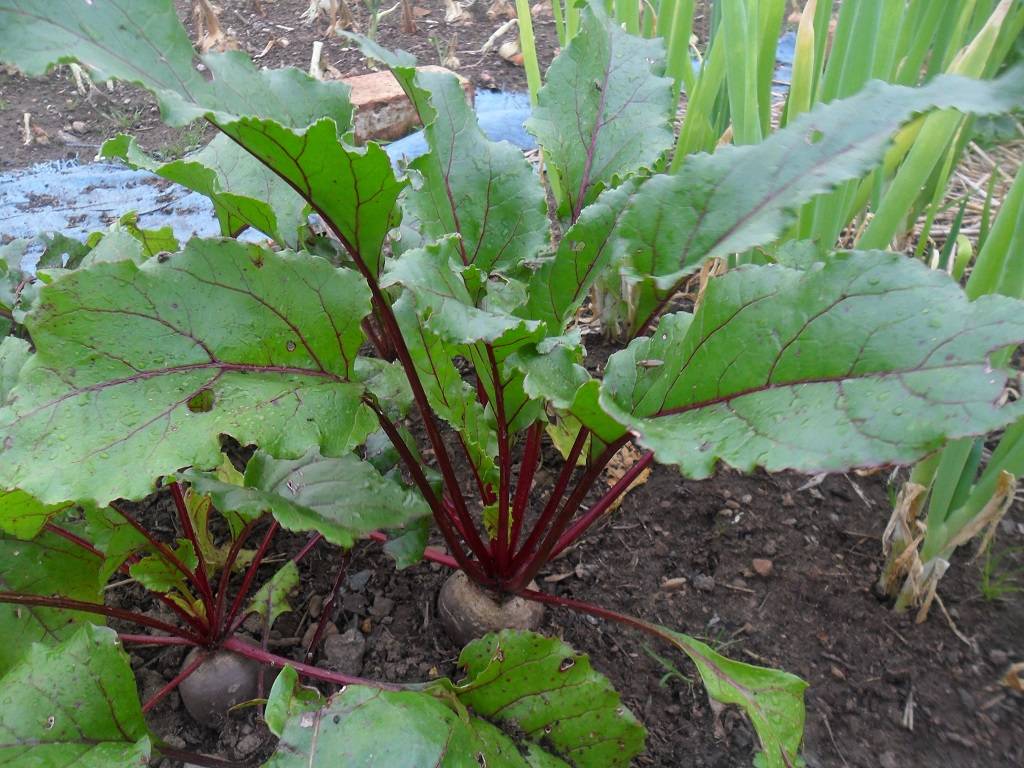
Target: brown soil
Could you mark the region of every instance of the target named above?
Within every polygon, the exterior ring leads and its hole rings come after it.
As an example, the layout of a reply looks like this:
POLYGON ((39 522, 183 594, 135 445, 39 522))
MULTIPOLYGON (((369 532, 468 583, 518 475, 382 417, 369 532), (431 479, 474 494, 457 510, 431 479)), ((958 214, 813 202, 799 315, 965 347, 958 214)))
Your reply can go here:
MULTIPOLYGON (((135 135, 144 148, 173 158, 194 149, 209 139, 209 131, 200 124, 177 130, 162 125, 154 100, 139 88, 118 83, 109 91, 103 84, 79 93, 70 68, 62 65, 45 77, 30 79, 0 68, 0 171, 48 160, 65 159, 91 160, 104 140, 121 132, 135 135), (24 145, 23 114, 30 113, 34 140, 24 145)), ((219 0, 221 29, 251 56, 258 56, 272 43, 270 49, 256 61, 268 68, 292 66, 308 70, 314 41, 323 41, 323 61, 345 77, 370 71, 359 52, 345 40, 336 36, 325 37, 328 22, 322 17, 307 25, 301 18, 310 0, 219 0)), ((466 20, 446 24, 444 0, 417 0, 417 31, 411 35, 402 32, 397 10, 379 23, 378 40, 387 47, 404 49, 416 55, 420 64, 439 64, 451 53, 459 59, 458 71, 480 88, 526 91, 524 68, 506 62, 495 50, 487 54, 476 53, 508 16, 487 17, 489 2, 481 0, 466 9, 466 20)), ((533 23, 542 68, 548 65, 558 45, 550 13, 540 13, 533 23)), ((350 0, 356 31, 367 32, 368 16, 364 3, 350 0)), ((191 0, 174 0, 180 15, 195 40, 195 26, 190 12, 191 0)))

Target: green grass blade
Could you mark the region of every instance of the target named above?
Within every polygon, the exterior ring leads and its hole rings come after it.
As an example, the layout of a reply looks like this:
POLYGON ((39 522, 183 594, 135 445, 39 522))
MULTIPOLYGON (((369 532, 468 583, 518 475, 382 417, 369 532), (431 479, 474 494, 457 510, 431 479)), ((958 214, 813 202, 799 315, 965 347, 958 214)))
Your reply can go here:
POLYGON ((757 50, 757 63, 758 71, 757 94, 761 133, 764 137, 771 132, 772 100, 772 88, 776 64, 778 41, 781 34, 783 18, 787 4, 786 0, 760 0, 757 6, 758 14, 758 29, 753 31, 760 38, 757 50))
POLYGON ((721 29, 725 46, 730 55, 726 59, 726 78, 730 111, 735 144, 758 144, 763 138, 760 115, 758 91, 758 78, 759 70, 757 53, 759 46, 759 37, 749 0, 722 0, 721 9, 722 16, 721 29))
MULTIPOLYGON (((552 11, 553 19, 560 48, 564 48, 567 44, 566 33, 566 25, 561 0, 551 0, 552 4, 552 11)), ((572 0, 568 0, 571 4, 572 0)))
POLYGON ((541 77, 533 30, 532 17, 528 0, 516 0, 516 5, 520 34, 521 47, 524 59, 524 66, 532 104, 537 105, 537 95, 541 87, 541 77))
POLYGON ((690 40, 692 33, 695 0, 664 0, 658 20, 659 24, 659 33, 665 40, 667 52, 666 74, 674 79, 677 98, 682 86, 689 97, 694 91, 696 79, 690 57, 690 40))
MULTIPOLYGON (((965 121, 964 115, 954 111, 945 111, 928 116, 906 159, 894 178, 871 223, 858 241, 858 248, 885 248, 899 232, 920 194, 948 150, 955 145, 955 140, 965 121)), ((979 34, 958 56, 950 69, 954 73, 975 77, 982 77, 995 49, 995 44, 1002 31, 1013 0, 1003 0, 979 34)), ((1024 14, 1018 14, 1013 20, 1024 26, 1024 14)))
POLYGON ((640 29, 639 16, 639 7, 638 0, 614 0, 614 12, 616 20, 623 25, 626 31, 632 34, 639 34, 640 29))
POLYGON ((689 95, 687 108, 671 165, 671 172, 678 171, 686 155, 700 151, 712 152, 720 135, 715 105, 725 83, 726 71, 726 48, 722 34, 717 34, 713 42, 693 90, 689 95))
POLYGON ((809 0, 799 23, 795 45, 795 52, 790 85, 786 106, 781 123, 782 128, 794 117, 810 109, 813 98, 813 91, 818 61, 816 55, 815 18, 818 0, 809 0))

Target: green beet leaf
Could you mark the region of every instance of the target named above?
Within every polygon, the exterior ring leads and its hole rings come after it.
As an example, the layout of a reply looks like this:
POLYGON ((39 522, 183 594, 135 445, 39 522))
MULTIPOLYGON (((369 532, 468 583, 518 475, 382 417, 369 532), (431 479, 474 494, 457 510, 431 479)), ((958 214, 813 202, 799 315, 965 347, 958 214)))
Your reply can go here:
POLYGON ((318 120, 307 128, 289 128, 274 120, 247 118, 221 126, 233 139, 285 181, 320 214, 351 255, 374 276, 379 275, 383 264, 382 246, 388 232, 399 224, 400 218, 395 202, 408 182, 396 180, 388 155, 375 143, 359 149, 349 147, 338 139, 340 125, 330 118, 318 120))
POLYGON ((384 544, 383 550, 395 560, 396 568, 403 569, 411 566, 421 561, 431 532, 431 518, 423 517, 408 524, 405 531, 397 533, 384 544))
POLYGON ((27 540, 34 538, 54 515, 70 506, 68 503, 44 504, 21 490, 14 489, 9 491, 0 491, 0 531, 20 539, 27 540))
POLYGON ((643 752, 645 731, 629 710, 622 705, 618 694, 606 678, 592 668, 588 656, 577 653, 562 641, 522 631, 506 630, 470 643, 463 651, 459 661, 468 676, 455 687, 460 702, 477 714, 521 734, 529 741, 537 742, 575 766, 629 766, 633 757, 643 752))
MULTIPOLYGON (((103 560, 58 535, 44 531, 29 542, 0 534, 0 591, 49 597, 57 594, 70 599, 95 603, 102 601, 101 585, 98 576, 103 560)), ((4 673, 20 660, 34 642, 60 642, 70 636, 81 623, 102 622, 102 617, 95 614, 58 609, 0 603, 0 674, 4 673)))
POLYGON ((281 741, 267 768, 388 765, 397 768, 433 765, 445 768, 469 764, 529 768, 613 768, 626 765, 643 750, 645 733, 606 679, 592 669, 588 659, 560 641, 521 631, 504 631, 470 643, 459 657, 468 677, 457 685, 445 680, 397 691, 376 690, 365 686, 350 686, 324 703, 298 686, 295 675, 280 675, 267 706, 267 722, 281 741))
POLYGON ((317 443, 326 455, 347 453, 374 428, 376 419, 360 402, 360 385, 350 382, 362 336, 359 324, 368 311, 368 292, 359 275, 308 255, 280 253, 238 242, 192 240, 181 254, 152 259, 140 267, 127 260, 70 273, 42 290, 39 305, 26 322, 38 351, 25 366, 0 415, 0 487, 19 487, 47 504, 67 500, 91 500, 100 505, 118 497, 141 498, 152 490, 154 478, 190 465, 208 469, 221 464, 219 434, 228 433, 244 444, 257 443, 279 456, 300 456, 317 443))
POLYGON ((83 537, 102 553, 103 559, 98 575, 98 583, 101 588, 107 584, 111 576, 123 566, 129 558, 136 554, 152 550, 151 542, 122 516, 110 507, 97 508, 93 505, 85 504, 83 508, 85 517, 83 537))
POLYGON ((244 487, 222 482, 211 476, 199 473, 190 473, 185 476, 197 491, 211 496, 218 508, 231 510, 251 519, 269 510, 285 529, 296 531, 317 531, 333 544, 349 548, 359 538, 377 529, 396 529, 431 513, 427 504, 417 492, 381 475, 371 464, 350 453, 334 458, 323 458, 314 448, 296 460, 279 460, 259 450, 246 466, 244 487))
MULTIPOLYGON (((129 573, 135 579, 147 590, 164 594, 174 594, 191 604, 189 584, 184 574, 171 563, 158 554, 149 554, 130 566, 129 573)), ((199 562, 191 541, 181 539, 173 549, 173 553, 184 566, 193 572, 196 568, 199 562)))
POLYGON ((31 355, 30 346, 25 340, 10 336, 0 339, 0 405, 6 400, 8 394, 15 384, 21 369, 27 361, 31 355))
POLYGON ((414 310, 412 295, 407 293, 400 297, 393 308, 411 357, 434 412, 459 432, 474 464, 484 481, 495 485, 497 481, 495 458, 497 454, 497 437, 493 412, 480 405, 473 387, 464 380, 453 362, 457 350, 421 324, 414 310))
MULTIPOLYGON (((492 142, 485 137, 457 79, 449 74, 420 70, 415 79, 417 86, 428 94, 431 116, 424 115, 425 133, 431 152, 416 159, 410 166, 424 177, 422 186, 410 192, 407 201, 408 210, 420 223, 424 235, 437 239, 453 232, 461 235, 458 243, 462 264, 475 266, 484 272, 507 272, 525 260, 534 258, 548 241, 548 222, 543 189, 529 163, 518 148, 507 142, 492 142)), ((419 101, 421 114, 425 105, 422 97, 419 101)))
POLYGON ((362 37, 347 35, 361 45, 365 54, 381 61, 390 68, 418 111, 430 151, 414 160, 409 166, 422 176, 422 183, 408 190, 404 208, 417 220, 421 234, 434 240, 456 232, 459 236, 459 255, 463 265, 474 265, 484 272, 506 271, 535 256, 548 240, 548 222, 543 188, 520 150, 508 142, 491 142, 479 127, 459 80, 450 73, 415 69, 415 60, 405 52, 390 53, 362 37))
POLYGON ((580 31, 551 65, 527 127, 542 146, 549 170, 557 177, 568 213, 575 219, 585 205, 590 203, 602 188, 613 185, 614 179, 653 165, 673 143, 673 112, 672 79, 661 76, 664 70, 664 48, 660 39, 645 39, 627 34, 608 16, 600 4, 592 1, 582 12, 580 31))
POLYGON ((291 249, 297 247, 299 233, 306 220, 306 203, 295 191, 262 163, 225 135, 220 135, 204 148, 183 158, 162 163, 146 155, 131 136, 121 135, 104 143, 100 151, 101 157, 123 159, 130 167, 144 169, 207 196, 211 201, 223 235, 232 237, 250 226, 291 249))
POLYGON ((819 106, 757 145, 723 147, 711 155, 700 154, 687 158, 678 174, 654 176, 634 196, 619 228, 629 257, 628 272, 637 281, 635 331, 642 329, 653 311, 674 292, 674 287, 709 258, 737 253, 778 239, 793 221, 795 209, 815 196, 829 191, 840 182, 859 178, 881 161, 895 131, 917 113, 935 108, 950 108, 981 114, 1002 113, 1024 104, 1024 67, 1018 67, 995 81, 981 81, 950 75, 938 77, 920 89, 873 82, 851 98, 819 106))
POLYGON ((401 284, 416 297, 416 310, 426 322, 428 329, 444 340, 454 344, 472 344, 478 341, 497 343, 504 346, 520 342, 538 328, 538 323, 518 318, 500 308, 485 308, 478 306, 467 283, 467 276, 471 279, 480 275, 476 268, 461 266, 461 253, 458 236, 450 235, 435 243, 408 252, 390 263, 382 281, 384 287, 401 284))
POLYGON ((288 602, 288 595, 299 585, 300 577, 298 568, 294 562, 289 560, 254 594, 246 611, 247 615, 254 613, 262 616, 268 627, 273 625, 279 616, 292 611, 291 607, 288 602))
POLYGON ((0 765, 19 766, 98 768, 145 766, 149 764, 151 744, 139 701, 134 677, 127 656, 119 645, 116 633, 107 628, 86 625, 56 647, 34 646, 23 661, 0 678, 0 765))
POLYGON ((694 638, 659 625, 641 621, 650 632, 659 636, 687 654, 698 670, 709 696, 716 701, 741 707, 753 723, 761 744, 761 752, 756 755, 754 763, 756 768, 790 768, 804 764, 798 753, 803 737, 805 714, 803 698, 807 683, 794 675, 775 669, 760 667, 728 659, 694 638))
POLYGON ((678 465, 689 477, 707 477, 720 459, 743 471, 795 469, 806 472, 841 471, 850 467, 912 462, 952 438, 983 433, 1013 421, 1019 410, 998 405, 1007 375, 990 367, 989 352, 1024 340, 1024 321, 1019 302, 1001 297, 984 297, 972 303, 949 277, 892 252, 840 253, 804 272, 776 266, 740 268, 710 282, 698 313, 666 315, 652 336, 639 339, 610 359, 600 399, 610 414, 630 428, 661 462, 678 465))
POLYGON ((549 334, 557 335, 569 324, 598 278, 607 271, 618 255, 618 225, 637 188, 636 181, 627 181, 618 187, 604 191, 593 203, 584 208, 578 220, 566 231, 553 258, 542 263, 529 280, 528 299, 522 316, 545 323, 549 334))

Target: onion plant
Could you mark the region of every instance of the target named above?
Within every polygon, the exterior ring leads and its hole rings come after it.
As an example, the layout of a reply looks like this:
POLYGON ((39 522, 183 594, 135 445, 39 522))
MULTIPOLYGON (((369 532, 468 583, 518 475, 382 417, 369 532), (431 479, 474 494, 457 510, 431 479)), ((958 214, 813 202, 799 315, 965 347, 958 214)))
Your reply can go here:
MULTIPOLYGON (((77 269, 43 269, 32 292, 13 290, 0 370, 0 518, 4 523, 0 626, 4 639, 3 691, 30 684, 41 695, 28 706, 0 695, 1 757, 28 762, 143 763, 153 748, 116 634, 90 621, 119 618, 153 631, 121 631, 120 642, 188 645, 284 667, 265 706, 266 721, 281 743, 268 765, 627 765, 643 748, 644 730, 586 658, 555 639, 504 629, 471 642, 459 657, 466 678, 417 684, 362 680, 254 650, 237 621, 277 528, 310 532, 343 552, 360 539, 385 540, 401 566, 425 558, 451 568, 484 599, 523 599, 620 623, 666 642, 690 658, 712 699, 744 709, 759 736, 758 766, 798 765, 806 683, 784 672, 731 661, 689 634, 601 606, 544 592, 532 584, 540 570, 610 513, 635 478, 655 461, 701 479, 724 463, 741 470, 818 472, 913 462, 945 445, 1010 425, 1018 414, 1002 400, 1009 375, 998 352, 1024 340, 1024 304, 1004 295, 967 296, 947 275, 896 253, 779 245, 812 200, 879 167, 900 127, 935 109, 981 114, 1003 113, 1024 103, 1024 69, 986 80, 943 74, 918 87, 872 82, 766 132, 760 107, 743 118, 760 140, 675 160, 676 77, 667 76, 663 43, 626 32, 599 3, 565 8, 566 46, 550 67, 527 126, 543 148, 547 180, 561 191, 550 211, 548 188, 520 151, 483 135, 456 79, 360 38, 364 51, 390 69, 421 116, 430 152, 397 171, 379 145, 352 146, 352 107, 345 84, 313 80, 296 70, 259 70, 239 51, 195 54, 170 1, 0 0, 0 52, 29 75, 74 59, 96 79, 121 78, 151 90, 171 125, 205 118, 220 134, 199 153, 162 165, 126 136, 108 141, 102 152, 196 189, 212 199, 224 236, 153 248, 154 238, 125 226, 100 237, 77 269), (594 374, 576 316, 600 280, 627 284, 633 305, 626 343, 594 374), (157 627, 100 600, 101 574, 71 577, 76 561, 99 562, 91 547, 149 588, 178 617, 157 627), (148 497, 162 477, 174 496, 181 540, 168 545, 132 526, 124 502, 148 497), (771 263, 742 265, 709 280, 696 308, 675 303, 680 287, 705 264, 758 248, 771 254, 771 263), (204 542, 180 485, 235 524, 229 541, 204 542), (573 438, 549 485, 538 471, 551 424, 573 438), (145 541, 139 553, 101 527, 76 528, 82 516, 123 519, 145 541), (231 573, 257 520, 268 527, 235 592, 231 573), (636 458, 611 489, 597 490, 603 468, 632 443, 636 458), (224 465, 223 436, 255 448, 240 477, 224 465), (300 676, 347 684, 327 699, 299 685, 300 676), (234 239, 249 227, 267 236, 269 245, 234 239), (312 233, 311 212, 328 234, 312 233)), ((756 94, 766 83, 761 64, 725 77, 756 94)), ((274 586, 254 602, 272 616, 274 586)))
MULTIPOLYGON (((982 462, 986 444, 984 438, 957 440, 916 466, 901 491, 884 539, 887 561, 880 580, 881 589, 895 598, 897 611, 919 605, 918 621, 924 621, 936 596, 936 586, 946 571, 953 552, 984 532, 978 554, 984 554, 999 522, 1014 499, 1016 480, 1024 471, 1024 421, 1018 420, 1003 432, 987 461, 982 462)), ((1024 170, 1021 170, 1009 192, 993 226, 984 241, 964 291, 971 298, 993 293, 1021 299, 1024 291, 1024 170)), ((1004 349, 993 358, 996 365, 1008 364, 1012 350, 1004 349)))

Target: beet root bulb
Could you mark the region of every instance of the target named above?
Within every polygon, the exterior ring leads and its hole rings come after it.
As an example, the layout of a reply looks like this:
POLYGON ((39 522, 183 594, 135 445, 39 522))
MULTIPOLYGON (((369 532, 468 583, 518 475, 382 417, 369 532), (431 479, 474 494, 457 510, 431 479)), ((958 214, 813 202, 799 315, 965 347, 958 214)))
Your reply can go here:
POLYGON ((461 571, 456 571, 445 582, 438 597, 438 614, 451 640, 463 646, 488 633, 508 629, 537 630, 545 613, 543 605, 515 595, 503 600, 494 593, 477 586, 461 571))

